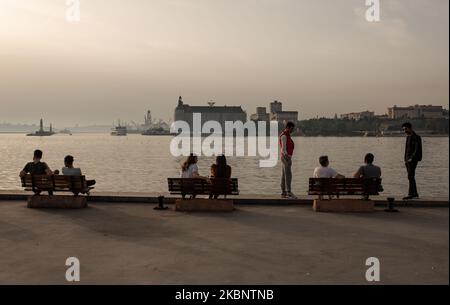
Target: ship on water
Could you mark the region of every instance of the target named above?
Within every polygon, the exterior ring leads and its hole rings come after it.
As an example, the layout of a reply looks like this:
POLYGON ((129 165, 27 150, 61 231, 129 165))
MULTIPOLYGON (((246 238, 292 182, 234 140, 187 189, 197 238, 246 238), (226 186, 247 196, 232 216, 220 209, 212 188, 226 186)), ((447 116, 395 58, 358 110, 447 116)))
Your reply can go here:
POLYGON ((27 134, 27 136, 51 136, 55 134, 55 132, 53 132, 52 125, 53 124, 50 124, 49 131, 45 131, 44 129, 43 120, 41 117, 40 122, 40 129, 34 133, 27 134))
POLYGON ((145 136, 155 136, 170 135, 170 131, 161 127, 157 128, 154 128, 148 129, 142 132, 141 134, 145 136))
POLYGON ((114 136, 126 136, 127 134, 127 127, 121 125, 120 121, 119 121, 117 126, 114 126, 111 131, 111 135, 114 136))
POLYGON ((65 129, 59 131, 60 134, 66 134, 71 136, 72 134, 72 133, 69 129, 65 128, 65 129))

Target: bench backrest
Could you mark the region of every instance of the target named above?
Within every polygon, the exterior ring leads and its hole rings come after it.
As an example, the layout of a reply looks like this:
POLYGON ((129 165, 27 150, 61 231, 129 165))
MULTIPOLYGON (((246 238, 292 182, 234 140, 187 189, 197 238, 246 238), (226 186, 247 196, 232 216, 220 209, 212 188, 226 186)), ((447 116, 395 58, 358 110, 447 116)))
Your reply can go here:
POLYGON ((239 194, 238 183, 238 179, 236 178, 229 179, 223 178, 211 178, 210 181, 204 179, 198 178, 168 178, 168 188, 170 193, 175 194, 206 194, 229 195, 235 195, 239 194))
POLYGON ((378 195, 380 190, 381 184, 381 178, 313 178, 309 178, 309 195, 378 195))
POLYGON ((30 189, 44 190, 63 191, 83 191, 86 187, 86 183, 85 176, 77 176, 55 175, 26 175, 22 180, 22 187, 30 189))

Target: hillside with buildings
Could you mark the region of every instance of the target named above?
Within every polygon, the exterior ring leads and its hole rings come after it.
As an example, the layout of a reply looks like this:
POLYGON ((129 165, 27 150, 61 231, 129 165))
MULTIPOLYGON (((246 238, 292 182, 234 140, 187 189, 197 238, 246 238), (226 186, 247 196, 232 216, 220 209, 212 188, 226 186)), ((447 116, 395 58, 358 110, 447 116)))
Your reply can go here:
POLYGON ((414 106, 401 107, 395 106, 388 108, 387 114, 377 115, 371 111, 366 111, 342 114, 332 119, 328 118, 321 118, 306 120, 299 122, 300 134, 304 136, 396 136, 403 135, 401 125, 406 121, 411 122, 417 131, 424 135, 449 135, 449 112, 441 106, 425 105, 412 105, 414 106))

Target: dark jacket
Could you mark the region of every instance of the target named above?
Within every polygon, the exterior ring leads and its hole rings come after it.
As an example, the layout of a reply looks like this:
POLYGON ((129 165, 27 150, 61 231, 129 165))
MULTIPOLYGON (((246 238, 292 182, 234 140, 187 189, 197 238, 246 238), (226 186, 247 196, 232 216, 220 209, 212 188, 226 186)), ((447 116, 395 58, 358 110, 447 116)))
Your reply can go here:
POLYGON ((406 162, 411 159, 413 163, 414 162, 418 162, 422 160, 422 144, 421 137, 414 132, 411 135, 407 136, 405 151, 405 157, 404 155, 405 162, 406 162))

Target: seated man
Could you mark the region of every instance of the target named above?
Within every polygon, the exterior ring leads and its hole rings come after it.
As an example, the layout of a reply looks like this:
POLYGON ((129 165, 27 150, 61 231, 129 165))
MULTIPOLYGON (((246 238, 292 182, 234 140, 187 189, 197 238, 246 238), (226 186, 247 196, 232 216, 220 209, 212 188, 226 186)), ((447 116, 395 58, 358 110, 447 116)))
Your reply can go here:
MULTIPOLYGON (((28 174, 35 175, 52 175, 54 174, 47 164, 45 162, 41 162, 42 157, 44 153, 40 150, 35 150, 33 156, 33 161, 26 164, 22 171, 21 171, 19 175, 22 179, 23 178, 28 174)), ((49 191, 49 195, 52 195, 53 191, 49 191)), ((41 191, 37 191, 36 194, 39 195, 41 191)))
POLYGON ((333 168, 329 167, 329 161, 328 156, 321 156, 319 159, 320 167, 316 167, 313 173, 313 178, 344 178, 344 176, 340 174, 336 171, 333 168))
POLYGON ((380 178, 381 176, 381 170, 379 166, 373 165, 374 158, 374 154, 369 153, 367 154, 366 154, 364 159, 365 165, 361 166, 358 170, 354 175, 354 178, 380 178))
MULTIPOLYGON (((74 160, 74 157, 70 155, 67 155, 64 159, 65 168, 64 166, 62 169, 62 173, 63 175, 72 176, 81 176, 82 174, 81 169, 79 168, 74 168, 73 164, 74 160)), ((94 180, 86 180, 86 183, 88 187, 92 186, 96 184, 96 181, 94 180)))

